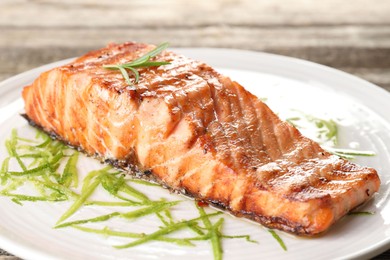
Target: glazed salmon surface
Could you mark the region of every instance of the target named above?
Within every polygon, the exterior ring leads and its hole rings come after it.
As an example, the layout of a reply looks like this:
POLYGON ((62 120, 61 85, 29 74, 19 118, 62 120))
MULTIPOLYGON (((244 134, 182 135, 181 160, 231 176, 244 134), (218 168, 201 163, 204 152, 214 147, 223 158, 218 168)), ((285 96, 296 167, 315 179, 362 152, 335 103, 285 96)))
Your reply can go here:
POLYGON ((360 166, 326 152, 315 142, 305 137, 293 126, 280 120, 265 104, 237 83, 222 75, 209 66, 166 50, 153 59, 171 62, 167 65, 138 69, 141 76, 138 83, 129 87, 120 72, 102 68, 108 64, 122 64, 140 57, 156 46, 131 42, 122 44, 111 44, 105 48, 88 53, 71 63, 43 73, 30 85, 23 89, 26 116, 30 122, 67 143, 101 159, 107 159, 130 173, 134 170, 150 172, 154 179, 172 189, 227 210, 237 216, 241 216, 257 221, 268 227, 275 228, 301 235, 314 235, 327 230, 332 224, 357 206, 368 200, 379 189, 380 181, 375 169, 360 166))

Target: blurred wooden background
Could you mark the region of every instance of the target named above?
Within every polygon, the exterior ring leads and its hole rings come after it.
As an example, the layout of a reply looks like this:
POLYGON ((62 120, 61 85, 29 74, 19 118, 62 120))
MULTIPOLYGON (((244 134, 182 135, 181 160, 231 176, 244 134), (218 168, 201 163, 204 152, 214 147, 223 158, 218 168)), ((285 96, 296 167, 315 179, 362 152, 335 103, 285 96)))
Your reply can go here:
MULTIPOLYGON (((356 0, 352 1, 334 0, 315 1, 311 0, 204 0, 189 1, 171 0, 69 0, 65 1, 49 0, 0 0, 0 80, 41 65, 66 58, 73 57, 95 48, 100 48, 110 42, 139 41, 157 44, 164 41, 170 42, 172 47, 214 47, 235 48, 268 52, 301 58, 333 67, 354 74, 390 91, 390 0, 356 0)), ((0 250, 0 260, 15 258, 0 250)), ((377 259, 390 259, 390 252, 377 256, 377 259)))

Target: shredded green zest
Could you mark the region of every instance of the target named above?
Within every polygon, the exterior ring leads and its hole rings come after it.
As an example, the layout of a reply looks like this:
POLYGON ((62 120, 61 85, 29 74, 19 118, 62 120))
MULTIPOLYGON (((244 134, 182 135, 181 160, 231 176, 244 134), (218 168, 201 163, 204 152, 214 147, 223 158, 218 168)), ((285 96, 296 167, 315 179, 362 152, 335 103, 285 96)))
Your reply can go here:
POLYGON ((130 182, 144 185, 149 186, 160 186, 159 184, 155 183, 153 183, 146 181, 138 179, 131 179, 130 182))
POLYGON ((100 181, 101 180, 97 179, 89 185, 79 197, 72 205, 60 218, 57 222, 57 224, 61 223, 62 222, 74 214, 86 201, 89 197, 95 190, 100 183, 100 181))
MULTIPOLYGON (((73 226, 74 228, 87 232, 92 233, 99 234, 103 235, 107 237, 112 236, 118 237, 133 238, 141 238, 145 237, 145 233, 138 233, 128 232, 116 231, 112 230, 107 227, 105 227, 101 229, 97 229, 80 226, 75 225, 77 226, 73 226)), ((196 246, 188 239, 179 238, 165 237, 157 237, 155 240, 163 242, 174 243, 180 246, 196 246)))
POLYGON ((155 240, 155 239, 165 235, 167 235, 187 227, 192 224, 196 224, 197 222, 205 217, 209 217, 214 216, 221 214, 220 212, 215 212, 217 213, 206 214, 205 216, 201 216, 190 220, 186 220, 177 222, 161 228, 155 232, 152 233, 144 236, 144 237, 130 243, 122 245, 114 246, 119 249, 128 248, 143 244, 151 240, 155 240))
POLYGON ((61 184, 69 188, 72 184, 72 187, 77 187, 78 185, 78 175, 76 166, 78 159, 79 152, 74 152, 68 160, 65 166, 64 172, 63 173, 59 180, 59 184, 61 184))
POLYGON ((316 136, 312 136, 321 142, 332 142, 335 146, 338 142, 338 129, 337 125, 335 121, 331 119, 328 120, 317 117, 293 110, 299 114, 299 116, 291 117, 287 118, 286 121, 298 128, 303 129, 314 126, 315 132, 314 130, 316 136))
POLYGON ((95 206, 114 207, 123 207, 138 206, 145 205, 145 203, 143 203, 132 201, 127 201, 123 202, 121 201, 117 202, 105 201, 89 201, 84 203, 85 206, 95 206))
POLYGON ((0 176, 3 189, 0 192, 1 195, 11 197, 13 201, 19 204, 22 201, 62 201, 74 198, 75 194, 68 190, 57 182, 56 177, 62 175, 57 171, 61 160, 67 159, 63 152, 67 147, 56 141, 52 141, 47 135, 39 135, 36 140, 31 140, 18 136, 17 130, 13 129, 10 138, 5 141, 9 157, 5 158, 1 165, 0 176), (23 186, 28 183, 33 184, 40 195, 24 194, 15 192, 18 188, 23 186), (17 162, 18 167, 10 168, 11 162, 17 162))
POLYGON ((9 166, 9 162, 11 158, 12 157, 6 157, 2 163, 2 165, 0 171, 0 176, 1 184, 3 187, 6 183, 8 179, 8 172, 9 166))
POLYGON ((156 56, 168 47, 169 43, 162 43, 156 47, 156 48, 137 59, 131 62, 122 64, 118 64, 104 65, 103 68, 108 69, 115 70, 119 70, 124 78, 126 82, 129 86, 134 86, 132 85, 138 83, 140 75, 137 68, 146 67, 155 67, 170 64, 169 62, 161 61, 150 61, 150 59, 156 56), (131 81, 128 72, 129 70, 134 76, 133 82, 131 81))
POLYGON ((221 218, 213 225, 205 212, 203 208, 197 205, 198 210, 202 218, 205 227, 208 231, 208 235, 210 238, 212 245, 213 249, 214 259, 222 259, 222 252, 223 254, 221 243, 221 235, 220 230, 224 220, 225 219, 221 218))
MULTIPOLYGON (((13 130, 10 138, 6 140, 6 147, 9 155, 2 161, 0 171, 0 183, 2 187, 0 195, 8 197, 15 203, 22 206, 24 202, 48 202, 71 201, 72 203, 64 212, 57 222, 54 228, 61 228, 72 227, 81 231, 108 236, 113 236, 131 239, 130 243, 114 246, 118 248, 129 248, 152 241, 157 241, 175 244, 179 246, 196 246, 196 241, 211 241, 214 259, 222 259, 223 254, 222 245, 222 239, 244 239, 249 242, 256 242, 247 235, 227 235, 222 232, 224 218, 218 218, 214 223, 214 218, 222 213, 220 212, 208 213, 195 202, 195 206, 199 212, 199 216, 188 220, 175 220, 171 210, 181 201, 152 200, 130 184, 134 183, 151 186, 157 185, 140 180, 129 179, 123 173, 108 166, 98 170, 91 171, 84 177, 79 176, 77 165, 80 155, 77 151, 71 149, 59 142, 53 140, 43 132, 37 131, 35 140, 19 136, 16 130, 13 130), (121 231, 117 231, 104 225, 114 218, 136 221, 145 217, 154 215, 161 224, 155 231, 149 234, 121 231), (83 208, 92 206, 103 206, 108 209, 112 207, 134 208, 124 212, 113 210, 109 213, 84 219, 77 219, 78 212, 83 208), (113 201, 92 200, 92 196, 97 189, 110 195, 113 201), (172 237, 171 234, 187 228, 194 235, 187 237, 172 237), (34 194, 22 193, 18 189, 28 184, 35 188, 34 194), (101 228, 89 227, 92 223, 96 225, 102 225, 101 228), (12 162, 16 162, 17 167, 11 168, 12 162), (72 217, 72 221, 65 221, 72 217)), ((152 55, 157 55, 155 51, 152 55)))
POLYGON ((359 150, 345 149, 329 147, 325 147, 326 150, 340 157, 348 159, 352 159, 356 156, 375 156, 376 154, 375 152, 371 151, 363 151, 359 150))
POLYGON ((290 117, 285 120, 300 130, 304 130, 309 128, 313 130, 314 136, 308 136, 315 139, 322 145, 325 150, 342 158, 349 159, 353 159, 357 156, 376 156, 375 152, 371 151, 366 151, 338 148, 333 147, 338 144, 338 125, 334 120, 330 119, 323 119, 294 110, 294 111, 299 113, 299 116, 290 117))
POLYGON ((11 138, 7 140, 6 141, 6 147, 10 156, 14 157, 17 161, 22 170, 26 172, 27 168, 21 159, 19 155, 16 151, 17 147, 16 147, 18 142, 17 133, 16 129, 13 129, 11 134, 11 138))
POLYGON ((270 229, 268 231, 279 244, 284 251, 287 251, 287 248, 285 244, 281 238, 274 230, 270 229))
POLYGON ((375 214, 374 212, 366 211, 356 211, 352 212, 349 212, 348 215, 357 215, 364 216, 371 215, 375 215, 375 214))
POLYGON ((180 202, 178 201, 174 201, 172 202, 163 202, 150 205, 144 208, 128 212, 122 213, 118 212, 114 212, 109 214, 93 218, 80 220, 61 224, 56 226, 55 228, 60 228, 69 226, 74 225, 97 222, 105 221, 114 217, 120 217, 128 219, 134 219, 142 217, 148 215, 157 213, 178 204, 180 202))

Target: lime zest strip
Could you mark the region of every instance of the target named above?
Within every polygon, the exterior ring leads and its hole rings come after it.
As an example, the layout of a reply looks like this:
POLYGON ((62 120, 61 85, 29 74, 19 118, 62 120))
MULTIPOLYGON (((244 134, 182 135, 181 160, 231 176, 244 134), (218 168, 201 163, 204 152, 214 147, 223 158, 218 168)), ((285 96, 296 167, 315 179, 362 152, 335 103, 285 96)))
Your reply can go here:
MULTIPOLYGON (((106 227, 102 229, 97 229, 91 228, 75 225, 74 228, 87 232, 91 233, 100 234, 106 236, 112 236, 130 238, 141 238, 145 237, 145 233, 135 233, 131 232, 115 231, 110 229, 106 227)), ((191 243, 191 239, 183 238, 161 237, 157 237, 155 240, 163 242, 174 243, 181 246, 195 246, 195 244, 191 243)))
POLYGON ((56 224, 58 224, 57 225, 65 220, 74 214, 85 202, 89 197, 95 190, 100 183, 100 179, 95 179, 95 181, 88 186, 80 196, 72 205, 59 219, 56 224))
POLYGON ((273 230, 272 229, 268 229, 269 232, 273 237, 279 244, 284 251, 287 251, 287 248, 284 242, 280 236, 273 230))
POLYGON ((120 217, 128 219, 133 219, 138 218, 161 211, 166 210, 166 209, 178 204, 181 201, 176 201, 172 202, 162 202, 158 204, 151 205, 147 207, 132 211, 123 213, 117 212, 115 212, 97 217, 93 218, 74 221, 60 224, 55 226, 55 228, 61 228, 74 225, 78 225, 88 223, 92 223, 97 222, 106 221, 114 217, 120 217))
POLYGON ((190 220, 186 220, 178 222, 162 228, 157 231, 145 236, 145 237, 141 238, 137 240, 127 244, 114 246, 116 248, 121 249, 133 247, 138 245, 143 244, 151 240, 155 240, 157 238, 174 232, 184 228, 191 224, 192 223, 196 222, 206 217, 216 216, 221 214, 221 212, 215 212, 217 213, 206 214, 208 215, 198 217, 190 220))

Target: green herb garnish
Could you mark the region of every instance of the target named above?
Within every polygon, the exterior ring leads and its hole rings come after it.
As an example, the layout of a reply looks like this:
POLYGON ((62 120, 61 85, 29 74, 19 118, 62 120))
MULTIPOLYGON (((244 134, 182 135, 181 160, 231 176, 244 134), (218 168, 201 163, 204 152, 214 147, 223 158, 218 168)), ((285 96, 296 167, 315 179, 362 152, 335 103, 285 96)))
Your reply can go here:
POLYGON ((74 221, 57 225, 55 228, 61 228, 74 225, 77 225, 89 223, 99 222, 108 220, 114 217, 120 217, 128 219, 133 219, 142 217, 148 215, 157 213, 178 204, 179 202, 180 201, 175 201, 173 202, 162 202, 150 205, 144 208, 138 209, 133 211, 122 213, 118 212, 114 212, 109 214, 104 215, 93 218, 74 221))
MULTIPOLYGON (((197 224, 197 222, 203 219, 221 214, 220 212, 215 212, 217 213, 206 214, 196 218, 189 220, 185 220, 174 223, 161 228, 155 232, 152 233, 148 235, 146 235, 142 238, 127 244, 116 246, 115 247, 119 249, 127 248, 136 246, 137 245, 143 244, 151 240, 155 240, 155 239, 165 235, 167 235, 187 227, 191 225, 197 224)), ((205 240, 207 239, 203 239, 201 240, 205 240)))
MULTIPOLYGON (((119 237, 132 238, 136 238, 140 239, 145 237, 145 234, 143 233, 125 232, 112 230, 107 227, 105 227, 101 229, 97 229, 80 226, 75 225, 74 228, 81 230, 85 232, 94 233, 103 235, 107 237, 112 236, 119 237)), ((196 246, 192 243, 191 243, 189 239, 177 238, 176 238, 160 236, 150 240, 154 240, 162 242, 174 243, 180 246, 196 246)))
POLYGON ((150 59, 156 56, 168 47, 169 43, 162 43, 156 47, 156 48, 137 59, 128 63, 118 64, 104 65, 103 68, 108 69, 115 70, 119 70, 122 74, 126 82, 129 86, 138 83, 140 75, 137 68, 146 67, 153 67, 170 64, 169 62, 163 61, 150 61, 150 59), (128 70, 131 71, 134 76, 133 83, 130 79, 128 72, 128 70))
POLYGON ((76 166, 78 159, 79 152, 74 152, 71 156, 67 162, 63 173, 59 180, 58 179, 59 184, 69 187, 72 185, 72 187, 77 187, 78 185, 78 175, 76 166))
MULTIPOLYGON (((300 130, 304 130, 309 128, 312 129, 315 136, 309 136, 312 138, 317 138, 317 141, 322 145, 324 149, 331 153, 343 158, 348 159, 353 159, 357 156, 376 156, 375 152, 371 151, 366 151, 338 148, 333 147, 338 144, 338 125, 334 120, 330 119, 324 119, 320 118, 300 112, 300 115, 288 118, 285 120, 300 130)), ((295 112, 299 112, 299 111, 294 110, 295 112)))
POLYGON ((284 242, 281 238, 274 230, 270 229, 268 230, 269 232, 273 237, 277 241, 284 251, 287 251, 287 248, 284 242))
POLYGON ((224 220, 225 219, 221 218, 213 225, 205 212, 203 208, 197 205, 198 210, 202 218, 205 227, 208 231, 208 235, 210 238, 212 245, 214 257, 214 259, 222 259, 222 255, 223 253, 221 243, 221 234, 220 230, 223 222, 224 220))
POLYGON ((298 128, 302 129, 307 128, 309 122, 309 127, 312 127, 314 125, 315 129, 316 137, 319 141, 326 142, 332 142, 335 146, 338 142, 338 129, 337 125, 335 121, 331 119, 328 120, 316 117, 300 112, 301 116, 291 117, 286 119, 286 121, 298 128))
POLYGON ((334 154, 347 159, 352 159, 356 156, 374 156, 376 155, 375 152, 371 151, 366 151, 347 149, 336 148, 330 147, 326 147, 325 149, 334 154))
POLYGON ((362 216, 367 215, 375 215, 375 214, 374 212, 366 211, 356 211, 352 212, 349 212, 348 215, 358 215, 362 216))
POLYGON ((6 144, 9 156, 5 158, 1 164, 0 173, 0 183, 2 187, 0 195, 9 197, 15 203, 21 205, 25 202, 36 202, 43 201, 48 202, 69 201, 73 202, 58 220, 54 228, 67 228, 71 227, 81 231, 108 236, 113 236, 133 239, 127 244, 114 246, 118 248, 129 248, 152 241, 158 241, 175 244, 181 246, 196 246, 196 241, 211 241, 214 259, 222 259, 223 254, 222 245, 222 239, 244 239, 249 242, 255 242, 247 235, 232 236, 223 234, 222 230, 224 219, 220 218, 214 222, 213 218, 223 213, 215 212, 208 213, 194 202, 200 216, 194 218, 176 221, 170 211, 181 201, 152 200, 130 184, 134 183, 145 185, 151 185, 144 181, 131 179, 120 171, 114 169, 110 165, 98 170, 90 171, 87 175, 81 178, 77 169, 77 165, 80 154, 57 141, 53 141, 49 136, 40 131, 37 132, 36 140, 32 140, 18 136, 17 130, 13 130, 10 139, 6 140, 6 144), (96 229, 96 225, 106 224, 113 218, 137 221, 148 215, 155 215, 161 223, 151 234, 117 231, 105 226, 96 229), (92 206, 119 207, 133 208, 124 212, 113 210, 104 214, 85 219, 77 219, 77 215, 80 209, 92 206), (91 195, 98 189, 105 192, 112 197, 115 201, 106 201, 92 200, 91 195), (188 237, 172 237, 171 234, 184 229, 192 231, 193 235, 188 237), (21 193, 19 189, 28 183, 34 186, 37 193, 21 193), (16 162, 16 169, 10 167, 12 162, 16 162), (76 220, 65 222, 68 218, 76 218, 76 220), (93 223, 94 227, 88 227, 93 223))

